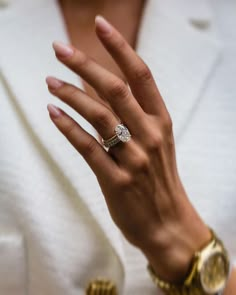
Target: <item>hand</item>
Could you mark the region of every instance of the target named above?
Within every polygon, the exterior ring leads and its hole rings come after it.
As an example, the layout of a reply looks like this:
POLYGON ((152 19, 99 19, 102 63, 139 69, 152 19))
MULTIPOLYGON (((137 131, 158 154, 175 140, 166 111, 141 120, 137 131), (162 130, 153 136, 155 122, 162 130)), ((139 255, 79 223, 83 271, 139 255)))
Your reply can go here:
POLYGON ((127 239, 134 245, 140 248, 152 265, 155 271, 163 278, 174 282, 182 279, 188 269, 193 253, 210 239, 210 232, 189 201, 180 179, 177 169, 171 119, 149 69, 143 61, 128 44, 117 30, 100 17, 96 17, 96 33, 104 46, 122 70, 128 81, 131 91, 123 81, 72 46, 67 46, 57 42, 53 44, 57 58, 69 68, 79 75, 97 91, 104 103, 93 99, 80 89, 70 84, 58 80, 52 77, 46 78, 50 92, 69 105, 90 122, 102 137, 106 139, 114 135, 114 129, 120 119, 129 129, 132 136, 130 142, 117 144, 107 152, 100 144, 70 117, 63 111, 50 105, 48 107, 52 121, 84 158, 94 172, 102 189, 111 217, 127 239))

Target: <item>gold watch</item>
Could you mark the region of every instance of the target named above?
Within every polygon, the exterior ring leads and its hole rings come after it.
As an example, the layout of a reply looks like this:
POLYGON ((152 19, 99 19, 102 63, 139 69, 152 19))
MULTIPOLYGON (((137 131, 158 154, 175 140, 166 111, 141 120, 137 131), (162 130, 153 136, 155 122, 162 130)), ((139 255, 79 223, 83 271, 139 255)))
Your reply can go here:
POLYGON ((210 228, 209 228, 212 234, 212 238, 208 244, 194 254, 191 265, 190 270, 187 276, 182 284, 174 284, 163 280, 156 275, 151 265, 148 263, 147 269, 150 274, 153 281, 165 294, 170 295, 216 295, 221 294, 225 287, 229 276, 230 270, 230 261, 228 253, 224 246, 222 241, 218 238, 214 231, 210 228))

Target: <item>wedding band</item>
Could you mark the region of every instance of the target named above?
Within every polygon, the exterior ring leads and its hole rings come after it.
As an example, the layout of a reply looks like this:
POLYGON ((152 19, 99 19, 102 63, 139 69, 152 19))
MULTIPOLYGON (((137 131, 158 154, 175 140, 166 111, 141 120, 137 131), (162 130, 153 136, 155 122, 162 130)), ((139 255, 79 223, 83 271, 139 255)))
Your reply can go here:
POLYGON ((128 142, 130 140, 131 136, 131 135, 128 129, 125 125, 121 124, 118 124, 115 129, 115 131, 114 129, 115 135, 110 138, 105 140, 103 138, 102 142, 104 146, 104 147, 108 148, 112 147, 116 145, 120 142, 128 142))

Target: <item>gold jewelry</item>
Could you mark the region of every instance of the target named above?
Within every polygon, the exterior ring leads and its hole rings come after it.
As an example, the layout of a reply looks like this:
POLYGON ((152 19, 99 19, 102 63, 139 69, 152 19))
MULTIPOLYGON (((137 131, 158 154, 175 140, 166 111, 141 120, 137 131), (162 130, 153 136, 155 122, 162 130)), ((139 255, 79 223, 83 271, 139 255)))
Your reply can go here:
POLYGON ((112 147, 116 145, 120 142, 128 142, 130 140, 131 136, 131 135, 128 129, 125 125, 121 124, 118 124, 115 129, 115 131, 114 129, 115 135, 110 138, 105 140, 105 139, 102 140, 104 147, 108 148, 112 147))
POLYGON ((209 228, 212 234, 211 241, 204 247, 195 253, 191 264, 191 268, 187 276, 182 284, 176 284, 170 283, 158 277, 150 264, 148 264, 147 268, 150 275, 153 281, 165 294, 170 295, 216 295, 223 291, 226 285, 229 276, 230 270, 230 266, 229 255, 222 242, 211 228, 209 228))
POLYGON ((99 278, 90 282, 86 290, 86 295, 118 295, 116 285, 111 280, 100 278, 99 278))

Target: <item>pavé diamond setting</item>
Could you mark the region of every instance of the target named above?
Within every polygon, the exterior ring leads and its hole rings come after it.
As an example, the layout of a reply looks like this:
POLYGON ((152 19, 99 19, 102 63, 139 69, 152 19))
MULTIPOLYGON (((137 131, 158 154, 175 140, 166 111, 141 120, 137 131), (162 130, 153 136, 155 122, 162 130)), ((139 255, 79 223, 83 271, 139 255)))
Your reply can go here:
POLYGON ((119 143, 120 142, 127 142, 131 139, 131 135, 128 129, 125 125, 121 124, 118 124, 115 129, 115 135, 112 137, 106 140, 103 140, 103 145, 107 148, 109 148, 119 143))

